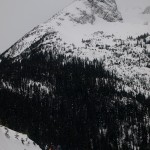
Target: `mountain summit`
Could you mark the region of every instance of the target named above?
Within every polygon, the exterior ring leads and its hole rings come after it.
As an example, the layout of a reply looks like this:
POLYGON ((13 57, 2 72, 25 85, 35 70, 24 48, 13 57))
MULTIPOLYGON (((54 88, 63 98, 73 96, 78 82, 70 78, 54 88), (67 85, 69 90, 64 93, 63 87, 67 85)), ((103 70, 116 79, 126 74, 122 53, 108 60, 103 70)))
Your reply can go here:
MULTIPOLYGON (((4 53, 7 58, 7 55, 11 56, 9 57, 14 57, 18 55, 24 51, 25 49, 38 40, 44 35, 47 34, 52 31, 52 29, 60 31, 65 30, 63 31, 68 32, 67 29, 71 29, 72 28, 74 32, 74 29, 71 27, 78 26, 77 28, 82 30, 82 27, 90 24, 94 24, 93 27, 94 28, 96 22, 101 22, 101 20, 105 20, 109 22, 113 22, 122 21, 122 18, 120 13, 117 8, 117 4, 116 4, 115 0, 111 1, 112 0, 75 0, 68 6, 61 11, 54 15, 54 16, 44 23, 36 27, 30 32, 27 34, 4 53)), ((84 31, 83 31, 81 32, 86 32, 84 31)))
POLYGON ((11 150, 9 149, 22 150, 20 149, 25 150, 41 150, 39 146, 36 143, 29 139, 27 135, 16 132, 10 129, 0 125, 0 150, 11 150))
POLYGON ((148 6, 149 0, 144 0, 141 4, 141 0, 136 1, 134 0, 130 1, 128 0, 124 2, 123 0, 116 0, 118 1, 112 0, 75 0, 68 6, 59 12, 47 21, 44 23, 36 27, 22 38, 18 41, 5 52, 3 54, 4 57, 15 57, 21 54, 25 50, 30 47, 30 45, 34 43, 40 39, 45 35, 53 31, 58 32, 64 42, 68 43, 72 43, 76 45, 81 44, 81 40, 86 36, 91 34, 97 31, 102 31, 106 32, 110 34, 115 34, 117 37, 124 36, 126 37, 130 35, 138 35, 149 31, 149 26, 142 26, 145 22, 149 25, 149 17, 141 16, 143 11, 148 6), (138 23, 142 21, 142 25, 138 23))
MULTIPOLYGON (((36 27, 28 33, 13 45, 6 51, 1 55, 1 59, 6 58, 21 59, 22 55, 29 56, 33 50, 33 45, 35 45, 34 50, 40 46, 42 51, 50 51, 54 48, 56 53, 64 54, 67 56, 74 56, 82 58, 87 58, 91 60, 98 59, 105 60, 106 67, 110 71, 115 70, 118 77, 124 80, 129 83, 131 78, 137 74, 141 75, 143 73, 138 70, 139 66, 146 73, 144 75, 147 79, 150 73, 148 68, 142 68, 146 66, 146 62, 140 60, 140 66, 139 63, 139 58, 136 57, 140 54, 140 59, 146 59, 149 63, 149 57, 147 53, 143 53, 143 51, 149 52, 149 42, 145 42, 149 35, 148 33, 150 28, 149 20, 150 16, 148 19, 149 14, 146 15, 142 13, 149 5, 149 1, 145 0, 141 1, 129 0, 125 1, 121 0, 75 0, 68 6, 59 12, 50 19, 44 23, 36 27), (136 54, 129 57, 123 49, 128 49, 135 52, 136 54), (114 54, 114 48, 118 55, 123 55, 124 59, 116 57, 114 54), (137 38, 137 37, 142 35, 146 33, 145 39, 137 38), (131 65, 123 59, 128 60, 128 59, 133 63, 131 65), (120 52, 119 46, 122 47, 120 52), (120 64, 117 64, 119 60, 120 64)), ((141 88, 147 89, 146 91, 149 93, 148 91, 150 87, 144 82, 141 88)), ((141 81, 137 78, 135 81, 136 86, 141 85, 141 81)))
POLYGON ((110 22, 122 21, 122 18, 120 13, 117 8, 116 2, 113 0, 114 1, 106 0, 78 0, 80 1, 76 1, 70 6, 65 9, 64 8, 64 13, 70 13, 66 16, 68 16, 68 19, 78 23, 84 24, 89 23, 93 24, 96 20, 98 18, 102 18, 107 21, 110 22))

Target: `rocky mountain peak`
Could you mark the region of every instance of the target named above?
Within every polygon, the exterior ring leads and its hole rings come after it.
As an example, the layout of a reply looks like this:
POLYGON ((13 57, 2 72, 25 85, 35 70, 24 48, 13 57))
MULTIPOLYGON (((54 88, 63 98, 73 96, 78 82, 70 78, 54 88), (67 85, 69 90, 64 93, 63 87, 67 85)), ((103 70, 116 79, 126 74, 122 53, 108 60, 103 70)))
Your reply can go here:
POLYGON ((120 12, 118 11, 116 1, 114 0, 75 0, 75 1, 61 11, 54 15, 54 16, 44 23, 34 28, 33 30, 28 33, 13 45, 6 51, 2 54, 2 56, 7 57, 15 57, 21 54, 26 48, 30 47, 30 45, 34 43, 38 40, 44 35, 50 32, 54 29, 55 30, 57 30, 57 28, 61 28, 63 31, 63 27, 71 26, 78 25, 78 26, 88 24, 94 24, 95 22, 99 22, 103 20, 107 22, 120 22, 123 20, 120 12))
POLYGON ((91 4, 92 5, 94 14, 98 15, 98 17, 102 18, 107 21, 109 22, 113 22, 122 21, 123 19, 120 12, 118 11, 116 1, 114 0, 88 0, 91 4))
MULTIPOLYGON (((75 8, 77 9, 80 15, 77 17, 73 19, 78 23, 84 24, 88 23, 92 23, 93 24, 96 20, 96 18, 101 18, 107 21, 108 22, 115 22, 119 21, 119 22, 123 20, 123 19, 120 12, 118 11, 116 1, 114 0, 84 0, 80 1, 80 0, 78 2, 76 1, 75 3, 81 3, 75 8), (84 7, 80 7, 81 5, 83 6, 84 4, 84 7)), ((73 13, 73 14, 75 17, 78 13, 76 14, 73 13)))
POLYGON ((150 14, 150 6, 147 6, 144 11, 143 14, 150 14))

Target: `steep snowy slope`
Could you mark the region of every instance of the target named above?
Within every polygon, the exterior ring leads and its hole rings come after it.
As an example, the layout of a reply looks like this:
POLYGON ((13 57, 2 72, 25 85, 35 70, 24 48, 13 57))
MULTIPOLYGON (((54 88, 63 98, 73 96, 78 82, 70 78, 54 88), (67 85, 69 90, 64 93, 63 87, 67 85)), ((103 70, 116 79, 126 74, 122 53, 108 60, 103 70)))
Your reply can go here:
POLYGON ((143 15, 142 13, 147 6, 148 6, 149 0, 144 0, 144 2, 141 0, 136 1, 136 0, 129 1, 117 0, 117 5, 115 1, 105 0, 104 1, 94 0, 93 3, 89 0, 75 0, 72 4, 65 8, 50 19, 46 22, 36 27, 17 42, 2 55, 5 57, 15 57, 23 52, 27 48, 32 44, 39 40, 44 35, 50 33, 54 31, 58 32, 58 36, 62 38, 65 43, 73 43, 77 46, 81 46, 81 39, 97 31, 103 31, 110 34, 114 34, 118 37, 126 37, 130 35, 135 36, 145 33, 149 31, 150 27, 149 25, 143 26, 144 23, 147 23, 147 20, 143 19, 148 15, 143 15), (130 24, 134 22, 139 24, 130 24), (123 19, 121 15, 121 13, 123 15, 123 19), (124 23, 122 23, 122 18, 124 23))
MULTIPOLYGON (((105 0, 104 1, 94 0, 93 2, 89 0, 75 0, 72 4, 65 8, 61 11, 55 15, 49 20, 43 24, 40 25, 35 28, 21 39, 9 49, 4 54, 5 57, 9 56, 11 57, 15 57, 21 53, 28 47, 33 43, 40 39, 42 36, 48 33, 52 32, 52 30, 58 31, 62 36, 68 37, 68 32, 69 34, 69 40, 72 33, 72 34, 76 33, 76 34, 81 33, 85 33, 85 29, 81 32, 82 28, 88 28, 89 24, 92 24, 101 20, 105 20, 109 22, 123 21, 120 13, 117 8, 115 1, 105 0), (72 30, 71 34, 68 29, 69 26, 69 29, 73 29, 72 30), (76 29, 80 29, 77 32, 76 29)), ((82 39, 80 34, 78 36, 82 39)), ((93 28, 95 25, 91 27, 93 28)))
POLYGON ((37 43, 37 47, 33 48, 41 47, 41 51, 47 51, 54 50, 67 56, 76 56, 82 58, 88 57, 91 61, 95 58, 99 60, 101 59, 104 60, 107 70, 114 71, 119 78, 123 79, 128 88, 136 92, 141 91, 145 92, 146 90, 146 95, 149 95, 150 87, 150 70, 149 66, 150 62, 149 55, 150 49, 150 45, 144 42, 145 40, 144 38, 137 41, 137 37, 149 32, 150 33, 149 14, 144 14, 145 9, 149 6, 149 0, 115 0, 75 0, 73 3, 59 12, 50 19, 44 23, 36 27, 22 38, 14 44, 14 45, 1 55, 1 58, 14 58, 18 59, 22 54, 26 54, 30 55, 33 43, 37 43), (69 50, 73 53, 68 53, 69 50), (132 79, 133 83, 130 83, 132 79))
POLYGON ((3 126, 0 126, 0 150, 41 150, 38 145, 37 145, 25 135, 19 133, 11 130, 3 126))

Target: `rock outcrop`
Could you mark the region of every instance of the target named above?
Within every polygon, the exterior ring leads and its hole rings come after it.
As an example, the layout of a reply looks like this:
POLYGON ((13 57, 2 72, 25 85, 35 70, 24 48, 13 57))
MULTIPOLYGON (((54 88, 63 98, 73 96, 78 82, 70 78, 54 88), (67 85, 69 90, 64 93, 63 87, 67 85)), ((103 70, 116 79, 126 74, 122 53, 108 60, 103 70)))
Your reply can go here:
POLYGON ((116 0, 88 0, 93 8, 92 7, 93 14, 99 15, 97 16, 101 18, 102 18, 107 21, 109 22, 113 22, 122 21, 123 19, 120 12, 118 11, 116 2, 114 1, 116 0))
POLYGON ((144 14, 150 14, 150 6, 146 7, 143 13, 144 14))

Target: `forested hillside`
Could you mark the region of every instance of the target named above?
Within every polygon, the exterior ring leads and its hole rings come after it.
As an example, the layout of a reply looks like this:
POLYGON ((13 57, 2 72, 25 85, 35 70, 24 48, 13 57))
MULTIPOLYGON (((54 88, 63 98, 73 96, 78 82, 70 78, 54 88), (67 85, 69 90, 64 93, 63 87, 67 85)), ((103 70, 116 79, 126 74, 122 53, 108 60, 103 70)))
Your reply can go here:
POLYGON ((79 58, 70 58, 60 54, 54 55, 52 51, 43 53, 43 52, 34 49, 29 57, 22 56, 22 59, 14 60, 4 59, 0 65, 1 86, 0 95, 0 123, 9 127, 26 133, 43 148, 47 145, 51 145, 52 143, 56 146, 61 145, 62 149, 66 150, 73 149, 115 150, 138 149, 142 150, 148 147, 150 142, 149 121, 149 100, 140 94, 135 97, 130 93, 125 93, 123 86, 118 89, 117 85, 120 81, 115 76, 104 69, 103 63, 96 60, 90 61, 87 59, 83 60, 79 58))
POLYGON ((26 34, 4 52, 0 56, 0 124, 19 132, 27 134, 29 138, 33 140, 44 150, 150 150, 150 33, 149 0, 76 0, 45 22, 39 25, 26 34))

